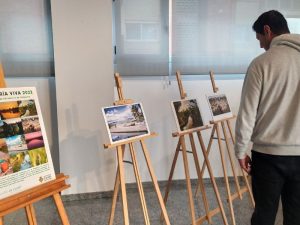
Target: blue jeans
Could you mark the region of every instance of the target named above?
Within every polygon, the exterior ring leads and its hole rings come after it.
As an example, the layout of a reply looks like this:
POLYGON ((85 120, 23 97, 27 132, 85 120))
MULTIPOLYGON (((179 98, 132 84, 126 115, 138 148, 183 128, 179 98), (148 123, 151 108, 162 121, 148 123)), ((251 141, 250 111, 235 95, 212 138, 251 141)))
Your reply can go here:
POLYGON ((282 202, 283 216, 284 220, 282 225, 300 225, 300 156, 278 156, 259 153, 254 150, 252 152, 252 183, 253 193, 256 205, 251 220, 251 225, 274 225, 276 216, 278 209, 280 197, 282 202))

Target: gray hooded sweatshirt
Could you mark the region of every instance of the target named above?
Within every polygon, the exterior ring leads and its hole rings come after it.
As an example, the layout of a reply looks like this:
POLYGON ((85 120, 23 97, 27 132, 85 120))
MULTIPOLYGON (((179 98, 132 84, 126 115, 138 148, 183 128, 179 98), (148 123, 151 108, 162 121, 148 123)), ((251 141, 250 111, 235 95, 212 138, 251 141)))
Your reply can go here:
POLYGON ((248 69, 243 86, 239 111, 236 123, 236 139, 235 150, 237 158, 241 159, 245 157, 251 140, 253 143, 253 150, 263 153, 274 155, 300 155, 300 35, 296 34, 284 34, 273 38, 269 49, 252 61, 248 69))

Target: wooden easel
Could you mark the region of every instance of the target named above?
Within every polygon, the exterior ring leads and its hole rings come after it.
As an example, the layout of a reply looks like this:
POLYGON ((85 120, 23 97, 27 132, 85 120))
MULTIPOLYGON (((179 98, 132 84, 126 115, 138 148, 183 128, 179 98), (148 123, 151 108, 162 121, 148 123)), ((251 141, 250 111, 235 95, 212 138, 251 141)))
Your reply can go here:
MULTIPOLYGON (((204 143, 201 132, 202 131, 210 128, 210 126, 204 126, 202 127, 193 129, 188 131, 180 132, 173 133, 172 136, 179 138, 177 146, 171 168, 165 193, 164 201, 167 202, 169 192, 175 167, 179 153, 182 152, 185 173, 187 190, 188 194, 188 198, 192 225, 197 225, 201 224, 207 220, 211 225, 212 221, 212 216, 216 215, 217 213, 221 212, 222 217, 224 225, 228 225, 228 224, 220 196, 213 173, 210 164, 204 143), (201 174, 201 171, 198 157, 194 139, 194 132, 197 135, 201 148, 204 158, 205 163, 207 166, 209 174, 213 187, 219 207, 210 211, 209 204, 207 199, 205 190, 201 174), (205 210, 206 214, 200 218, 196 218, 195 214, 195 210, 193 197, 190 178, 189 171, 189 167, 187 153, 192 153, 198 177, 198 181, 202 195, 205 210), (189 136, 192 152, 187 151, 185 140, 185 136, 189 136)), ((178 70, 176 73, 181 99, 185 99, 187 95, 184 91, 180 76, 180 72, 178 70)))
MULTIPOLYGON (((135 176, 137 184, 140 199, 143 212, 145 224, 150 225, 150 222, 146 203, 143 188, 142 183, 139 172, 134 146, 134 142, 140 142, 145 159, 158 199, 163 215, 166 225, 170 225, 169 217, 168 217, 165 205, 159 188, 157 179, 154 173, 148 152, 144 140, 148 138, 156 136, 155 132, 151 134, 126 141, 116 144, 105 144, 104 147, 107 148, 112 148, 116 147, 117 152, 118 166, 115 181, 113 196, 111 211, 109 221, 109 225, 113 224, 114 217, 117 199, 120 185, 121 187, 122 198, 123 212, 124 224, 129 225, 128 207, 127 202, 126 190, 124 174, 124 167, 123 163, 128 161, 123 161, 124 154, 126 145, 128 144, 135 176)), ((119 105, 133 103, 133 101, 129 99, 124 99, 122 87, 122 82, 119 74, 117 72, 115 75, 115 79, 119 97, 119 101, 114 102, 115 105, 119 105)))
MULTIPOLYGON (((61 199, 60 192, 70 187, 70 185, 65 182, 68 177, 63 174, 57 174, 56 179, 24 191, 3 199, 0 202, 0 225, 4 225, 3 217, 8 214, 24 207, 26 211, 27 220, 29 225, 37 225, 37 222, 34 208, 32 204, 51 196, 53 197, 63 225, 70 225, 68 218, 61 199)), ((0 88, 6 87, 2 65, 0 63, 0 88)))
MULTIPOLYGON (((231 140, 234 144, 234 137, 232 129, 230 124, 230 120, 234 119, 235 116, 232 117, 215 121, 209 121, 213 126, 209 142, 207 149, 207 156, 211 149, 212 143, 214 139, 218 139, 218 146, 221 158, 222 166, 228 199, 229 207, 233 225, 236 225, 235 218, 232 201, 237 198, 242 199, 242 193, 249 192, 250 197, 252 205, 254 206, 254 200, 252 192, 249 183, 246 173, 240 167, 246 186, 240 189, 240 187, 237 175, 235 171, 235 166, 233 158, 232 153, 231 145, 227 133, 227 129, 229 130, 231 140), (225 141, 227 151, 232 171, 234 179, 237 192, 233 194, 231 194, 225 160, 223 151, 223 147, 221 141, 225 141), (223 136, 224 138, 221 137, 220 127, 222 127, 223 136), (215 132, 216 134, 217 137, 215 137, 215 132)), ((218 93, 218 89, 215 84, 214 75, 212 71, 210 71, 210 77, 212 85, 213 91, 214 93, 218 93)), ((207 162, 204 162, 202 167, 201 176, 203 176, 206 165, 204 164, 207 162)), ((198 186, 202 185, 199 182, 198 186)), ((195 189, 198 191, 200 188, 195 189)))

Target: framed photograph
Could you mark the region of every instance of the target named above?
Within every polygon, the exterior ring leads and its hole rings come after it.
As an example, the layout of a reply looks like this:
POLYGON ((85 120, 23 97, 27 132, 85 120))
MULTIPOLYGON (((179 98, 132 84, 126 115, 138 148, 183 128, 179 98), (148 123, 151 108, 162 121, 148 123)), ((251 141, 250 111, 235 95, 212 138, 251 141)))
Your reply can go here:
POLYGON ((190 99, 186 100, 172 101, 171 105, 173 110, 177 127, 178 131, 184 131, 200 127, 204 125, 198 105, 196 99, 190 99))
POLYGON ((117 143, 125 140, 129 140, 137 137, 144 136, 150 134, 148 126, 141 103, 135 103, 126 105, 121 105, 106 107, 102 108, 102 110, 110 141, 110 143, 117 143))
POLYGON ((207 98, 209 106, 213 119, 214 120, 216 120, 225 119, 233 116, 227 98, 225 94, 214 94, 212 95, 207 95, 207 98))

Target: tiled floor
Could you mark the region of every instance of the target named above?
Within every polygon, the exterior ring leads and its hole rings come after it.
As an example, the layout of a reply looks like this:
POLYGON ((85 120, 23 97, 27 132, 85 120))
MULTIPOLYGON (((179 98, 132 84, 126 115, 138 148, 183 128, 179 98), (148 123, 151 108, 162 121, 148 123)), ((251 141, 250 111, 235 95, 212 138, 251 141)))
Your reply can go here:
MULTIPOLYGON (((110 212, 111 202, 111 197, 102 197, 100 198, 80 200, 64 201, 64 205, 66 209, 69 219, 71 225, 103 225, 108 224, 108 220, 110 212)), ((185 182, 177 182, 172 187, 167 204, 167 211, 172 225, 186 225, 191 224, 185 182)), ((54 204, 52 199, 47 199, 33 205, 36 211, 37 219, 39 225, 57 225, 61 224, 54 204)), ((144 225, 144 221, 139 199, 138 192, 133 188, 129 188, 127 191, 130 219, 130 224, 135 225, 144 225)), ((236 199, 234 202, 234 210, 237 225, 249 225, 252 209, 247 192, 242 200, 236 199)), ((146 185, 145 192, 146 199, 151 225, 158 225, 162 224, 159 219, 160 213, 159 204, 154 191, 150 185, 146 185)), ((24 210, 20 210, 5 217, 4 222, 5 225, 27 225, 27 222, 24 210)), ((225 200, 226 194, 224 186, 221 182, 218 186, 220 190, 229 225, 232 224, 229 214, 228 204, 225 200)), ((119 198, 117 205, 114 224, 119 225, 123 224, 123 218, 121 202, 119 198)), ((206 184, 206 188, 211 210, 217 206, 213 191, 210 184, 206 184)), ((198 217, 204 214, 202 198, 195 198, 196 216, 198 217)), ((222 219, 220 214, 216 214, 213 218, 213 225, 223 225, 222 219)), ((279 214, 276 225, 282 224, 282 216, 279 214)), ((162 192, 164 195, 164 187, 161 187, 162 192)), ((233 185, 230 190, 234 191, 233 185)), ((202 224, 208 224, 207 221, 202 224)))

